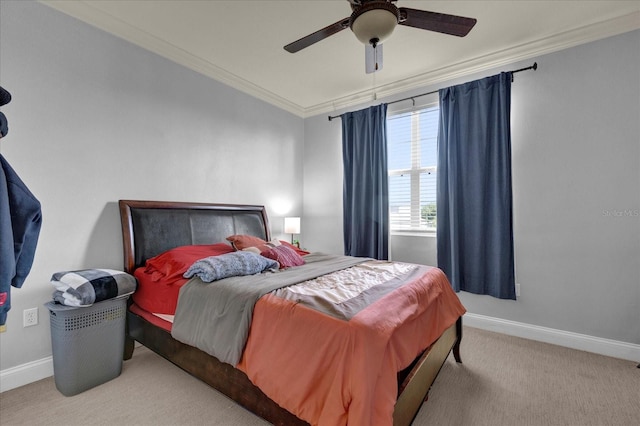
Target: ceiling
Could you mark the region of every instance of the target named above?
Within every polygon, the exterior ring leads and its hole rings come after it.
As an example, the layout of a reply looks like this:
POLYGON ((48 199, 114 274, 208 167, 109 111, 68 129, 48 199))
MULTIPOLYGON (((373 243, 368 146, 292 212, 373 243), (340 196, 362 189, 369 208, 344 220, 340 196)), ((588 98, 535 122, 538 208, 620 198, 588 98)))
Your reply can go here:
POLYGON ((373 74, 365 74, 365 48, 348 28, 293 55, 285 51, 282 46, 351 15, 350 5, 346 0, 248 1, 128 0, 44 1, 45 4, 201 73, 303 117, 329 112, 379 98, 393 95, 503 65, 525 60, 580 44, 640 28, 640 1, 560 1, 452 1, 420 1, 398 0, 397 6, 477 18, 478 23, 465 38, 461 38, 399 25, 384 44, 383 69, 373 74))

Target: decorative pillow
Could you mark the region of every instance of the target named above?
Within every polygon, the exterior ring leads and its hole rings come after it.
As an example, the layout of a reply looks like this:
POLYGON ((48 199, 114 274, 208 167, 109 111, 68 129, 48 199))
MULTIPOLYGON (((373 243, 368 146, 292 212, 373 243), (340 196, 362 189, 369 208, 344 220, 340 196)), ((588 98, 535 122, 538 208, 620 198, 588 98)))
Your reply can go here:
POLYGON ((249 247, 260 247, 266 245, 267 243, 266 241, 260 238, 248 235, 233 235, 226 238, 227 240, 231 242, 232 246, 237 250, 242 250, 249 247))
POLYGON ((261 252, 261 255, 267 258, 272 259, 276 261, 280 264, 280 269, 285 268, 293 266, 299 266, 305 263, 304 259, 292 249, 284 245, 280 245, 275 247, 269 248, 261 252))
POLYGON ((182 275, 186 278, 190 278, 196 275, 204 282, 210 282, 229 277, 238 276, 251 275, 256 274, 268 269, 274 268, 278 268, 278 263, 271 259, 246 251, 237 251, 232 253, 209 257, 197 261, 182 275))
POLYGON ((162 253, 146 261, 145 273, 151 274, 152 281, 157 281, 167 279, 182 279, 183 275, 194 262, 202 258, 230 253, 234 251, 233 247, 226 243, 218 243, 209 245, 198 245, 180 246, 162 253))
POLYGON ((287 246, 288 247, 292 249, 298 254, 301 256, 303 256, 311 253, 308 251, 303 250, 292 244, 286 241, 282 240, 280 240, 281 245, 287 246))
MULTIPOLYGON (((233 235, 226 238, 228 239, 236 250, 244 250, 249 249, 252 247, 257 247, 260 253, 269 248, 277 246, 284 245, 292 249, 297 253, 302 256, 309 254, 310 252, 301 249, 293 245, 286 241, 274 239, 268 242, 260 238, 248 235, 233 235)), ((255 249, 250 251, 258 253, 255 249)))

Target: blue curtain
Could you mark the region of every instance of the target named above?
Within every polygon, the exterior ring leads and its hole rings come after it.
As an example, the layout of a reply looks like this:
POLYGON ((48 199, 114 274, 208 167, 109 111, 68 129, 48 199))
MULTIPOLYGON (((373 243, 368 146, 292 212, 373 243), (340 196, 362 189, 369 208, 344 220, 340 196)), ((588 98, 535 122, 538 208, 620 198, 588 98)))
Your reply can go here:
POLYGON ((438 266, 445 272, 452 284, 454 290, 487 295, 503 299, 515 299, 515 286, 512 213, 510 106, 511 73, 502 73, 491 77, 440 90, 440 125, 438 139, 437 224, 437 240, 438 266))
POLYGON ((388 259, 389 209, 386 133, 386 117, 387 105, 383 104, 358 111, 342 114, 342 141, 344 174, 343 197, 344 250, 346 255, 362 257, 369 257, 382 260, 388 259))

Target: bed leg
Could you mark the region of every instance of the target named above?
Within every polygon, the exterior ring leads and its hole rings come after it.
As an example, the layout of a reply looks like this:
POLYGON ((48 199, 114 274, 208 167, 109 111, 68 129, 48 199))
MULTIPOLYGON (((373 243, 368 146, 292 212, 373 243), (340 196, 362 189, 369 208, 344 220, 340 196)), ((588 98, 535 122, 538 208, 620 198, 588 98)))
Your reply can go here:
POLYGON ((135 340, 127 335, 126 337, 125 335, 125 342, 124 347, 123 360, 128 360, 132 358, 134 350, 135 340))
POLYGON ((457 363, 462 363, 461 357, 460 354, 460 345, 462 338, 462 317, 459 317, 456 323, 456 327, 457 339, 455 345, 454 343, 453 351, 454 357, 457 363))

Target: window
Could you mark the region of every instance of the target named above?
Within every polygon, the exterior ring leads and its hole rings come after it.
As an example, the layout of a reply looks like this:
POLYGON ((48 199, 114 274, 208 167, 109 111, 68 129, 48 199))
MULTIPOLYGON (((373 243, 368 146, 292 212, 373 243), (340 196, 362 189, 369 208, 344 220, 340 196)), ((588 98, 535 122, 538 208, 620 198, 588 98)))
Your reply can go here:
POLYGON ((437 219, 436 214, 437 141, 439 112, 439 108, 436 104, 419 110, 392 115, 387 118, 387 131, 389 182, 390 231, 401 232, 405 231, 418 232, 435 232, 437 219))

